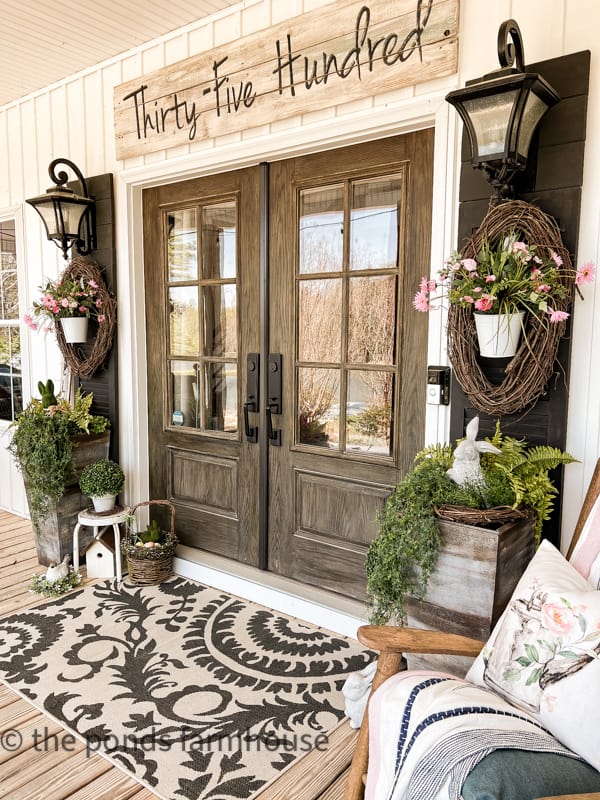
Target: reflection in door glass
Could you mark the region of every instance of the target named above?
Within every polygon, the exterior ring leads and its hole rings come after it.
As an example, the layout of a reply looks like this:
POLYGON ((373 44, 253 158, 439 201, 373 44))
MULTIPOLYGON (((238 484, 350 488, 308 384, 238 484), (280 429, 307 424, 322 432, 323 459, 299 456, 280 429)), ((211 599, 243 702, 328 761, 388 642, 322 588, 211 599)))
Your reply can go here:
POLYGON ((340 401, 339 370, 318 368, 303 367, 298 370, 298 442, 305 444, 333 449, 339 449, 339 425, 340 401))
POLYGON ((343 184, 304 190, 300 193, 299 247, 299 272, 303 274, 341 271, 343 262, 343 237, 344 193, 343 184))
POLYGON ((173 405, 171 417, 169 424, 191 428, 197 428, 201 427, 199 401, 199 363, 179 360, 170 362, 173 405))
POLYGON ((170 354, 179 356, 188 355, 192 356, 198 354, 199 342, 198 291, 196 286, 186 286, 182 287, 170 287, 169 292, 169 318, 170 354))
POLYGON ((205 339, 205 355, 216 356, 235 355, 237 351, 237 321, 236 284, 215 284, 204 287, 203 292, 205 339))
POLYGON ((339 362, 341 349, 342 279, 317 279, 315 280, 304 280, 299 283, 298 347, 300 360, 312 362, 339 362))
POLYGON ((183 209, 170 212, 166 216, 167 228, 168 278, 169 282, 197 280, 198 275, 197 250, 197 237, 196 214, 195 209, 183 209))
POLYGON ((226 202, 205 207, 202 212, 202 271, 204 279, 215 279, 236 278, 236 231, 237 223, 235 202, 226 202))
POLYGON ((400 174, 391 176, 354 182, 352 189, 352 205, 350 225, 350 266, 351 270, 394 268, 398 265, 398 233, 402 183, 400 174))
POLYGON ((394 389, 394 373, 390 371, 358 370, 351 370, 348 375, 348 391, 346 409, 346 437, 347 451, 388 456, 392 455, 392 413, 394 389))
POLYGON ((237 431, 237 363, 217 363, 213 362, 205 364, 205 402, 206 426, 208 430, 222 431, 231 433, 237 431))
POLYGON ((348 360, 353 363, 392 365, 394 360, 397 298, 396 300, 396 275, 373 276, 353 277, 349 280, 348 360))

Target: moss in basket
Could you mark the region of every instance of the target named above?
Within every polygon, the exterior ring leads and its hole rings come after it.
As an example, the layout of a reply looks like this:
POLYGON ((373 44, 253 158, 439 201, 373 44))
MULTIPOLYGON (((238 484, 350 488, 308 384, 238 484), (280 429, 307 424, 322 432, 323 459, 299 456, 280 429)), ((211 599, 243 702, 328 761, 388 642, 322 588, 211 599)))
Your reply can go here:
POLYGON ((156 520, 152 520, 145 531, 138 534, 138 538, 143 544, 152 543, 155 545, 160 545, 163 537, 163 534, 156 520))
POLYGON ((401 481, 386 502, 379 516, 379 531, 367 554, 367 598, 370 609, 370 621, 374 624, 384 624, 391 621, 403 624, 406 620, 407 597, 424 598, 428 581, 436 565, 441 544, 441 539, 434 511, 436 505, 455 505, 475 509, 485 509, 499 506, 528 507, 535 513, 536 525, 535 529, 536 543, 540 541, 543 522, 549 518, 557 491, 549 476, 549 470, 575 460, 571 455, 547 446, 529 448, 525 441, 503 436, 498 422, 495 434, 490 441, 500 450, 500 454, 482 453, 481 465, 486 484, 457 485, 446 473, 453 463, 453 448, 448 444, 430 446, 415 457, 415 465, 401 481))

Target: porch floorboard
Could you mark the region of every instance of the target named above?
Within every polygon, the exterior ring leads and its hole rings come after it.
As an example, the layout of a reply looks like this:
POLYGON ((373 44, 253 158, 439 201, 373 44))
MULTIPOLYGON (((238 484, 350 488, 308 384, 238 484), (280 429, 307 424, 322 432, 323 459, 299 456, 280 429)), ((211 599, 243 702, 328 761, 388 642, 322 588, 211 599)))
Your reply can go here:
MULTIPOLYGON (((7 730, 17 730, 22 738, 22 745, 13 752, 0 746, 0 800, 158 800, 157 796, 97 754, 86 755, 85 746, 77 739, 68 751, 56 745, 69 732, 39 711, 5 685, 0 684, 0 741, 7 730), (33 733, 44 732, 45 738, 39 739, 34 750, 33 733)), ((341 800, 345 782, 345 774, 349 766, 358 734, 344 722, 330 734, 327 750, 309 752, 298 760, 254 800, 341 800)), ((33 574, 40 571, 30 522, 0 510, 0 617, 46 602, 28 591, 28 586, 33 574)))

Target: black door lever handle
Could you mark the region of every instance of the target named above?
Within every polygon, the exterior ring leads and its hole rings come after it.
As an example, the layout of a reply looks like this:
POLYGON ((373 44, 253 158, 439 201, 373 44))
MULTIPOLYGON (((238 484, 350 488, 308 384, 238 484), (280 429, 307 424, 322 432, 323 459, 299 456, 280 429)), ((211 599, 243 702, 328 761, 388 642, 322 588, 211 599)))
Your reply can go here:
POLYGON ((271 445, 279 447, 281 446, 281 429, 274 429, 272 421, 272 413, 277 413, 279 406, 276 404, 267 404, 266 410, 268 438, 271 445))
POLYGON ((248 443, 258 443, 258 427, 250 426, 249 419, 249 412, 256 412, 255 402, 245 402, 243 406, 245 435, 248 443))

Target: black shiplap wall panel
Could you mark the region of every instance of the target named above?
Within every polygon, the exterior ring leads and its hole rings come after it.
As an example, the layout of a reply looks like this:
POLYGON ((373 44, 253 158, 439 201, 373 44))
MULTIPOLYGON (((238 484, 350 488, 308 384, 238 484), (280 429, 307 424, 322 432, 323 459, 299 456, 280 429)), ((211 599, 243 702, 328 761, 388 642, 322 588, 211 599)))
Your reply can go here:
MULTIPOLYGON (((575 257, 579 226, 589 80, 590 52, 586 51, 526 66, 527 71, 539 72, 560 94, 562 100, 546 114, 532 144, 532 156, 526 172, 515 182, 515 197, 535 204, 557 220, 565 245, 575 257)), ((544 395, 530 408, 518 414, 502 417, 500 421, 504 432, 517 438, 525 438, 533 444, 548 444, 565 449, 566 433, 571 324, 559 347, 556 369, 544 395)), ((458 245, 459 250, 480 223, 488 210, 491 190, 481 171, 473 169, 470 164, 467 138, 463 135, 460 189, 458 245)), ((464 395, 457 383, 453 380, 451 400, 451 440, 464 436, 464 427, 474 416, 479 415, 481 436, 492 434, 496 420, 475 410, 464 395)), ((543 535, 558 545, 560 533, 560 504, 558 499, 552 519, 545 526, 543 535)), ((483 359, 482 363, 490 381, 500 383, 506 361, 483 359)), ((562 484, 562 471, 553 476, 560 492, 562 484)))

